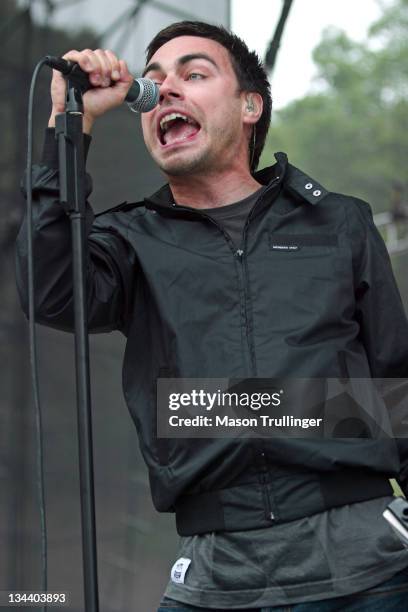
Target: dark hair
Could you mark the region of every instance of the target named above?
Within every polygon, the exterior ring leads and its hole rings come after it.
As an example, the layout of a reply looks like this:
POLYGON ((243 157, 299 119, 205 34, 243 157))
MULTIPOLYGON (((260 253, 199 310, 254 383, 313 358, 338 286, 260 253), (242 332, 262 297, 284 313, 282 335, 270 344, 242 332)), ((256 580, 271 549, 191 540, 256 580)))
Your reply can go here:
POLYGON ((268 77, 256 52, 249 50, 245 42, 239 37, 223 27, 196 21, 181 21, 170 25, 159 32, 149 44, 146 50, 146 58, 147 64, 159 48, 172 39, 182 36, 196 36, 211 39, 222 45, 229 53, 234 71, 241 91, 257 92, 262 96, 263 104, 263 113, 254 127, 254 136, 250 138, 249 149, 250 168, 252 172, 257 168, 260 156, 263 149, 271 118, 272 102, 268 77))

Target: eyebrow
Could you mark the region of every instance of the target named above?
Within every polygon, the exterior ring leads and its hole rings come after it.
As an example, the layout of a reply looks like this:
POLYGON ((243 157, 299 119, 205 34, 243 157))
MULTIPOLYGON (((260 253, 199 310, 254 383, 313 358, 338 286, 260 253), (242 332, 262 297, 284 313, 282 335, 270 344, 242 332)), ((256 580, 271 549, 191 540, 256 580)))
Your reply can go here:
MULTIPOLYGON (((177 66, 182 66, 194 60, 203 59, 209 62, 215 66, 219 70, 217 63, 210 56, 205 53, 196 53, 192 54, 188 54, 181 57, 177 60, 177 66)), ((163 69, 160 63, 154 62, 146 66, 142 74, 143 78, 148 72, 153 71, 158 71, 163 72, 163 69)))

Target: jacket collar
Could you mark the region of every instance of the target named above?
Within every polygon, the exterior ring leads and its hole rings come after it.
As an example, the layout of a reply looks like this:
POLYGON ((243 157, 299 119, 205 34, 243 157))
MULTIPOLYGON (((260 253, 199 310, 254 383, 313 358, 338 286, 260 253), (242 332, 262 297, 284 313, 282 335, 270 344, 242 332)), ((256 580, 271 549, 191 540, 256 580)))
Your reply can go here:
POLYGON ((286 153, 279 152, 274 154, 277 163, 254 174, 254 178, 262 184, 268 184, 275 179, 281 176, 284 188, 300 199, 305 203, 315 205, 319 203, 329 192, 323 186, 310 176, 289 163, 286 153))
MULTIPOLYGON (((328 193, 324 187, 314 179, 289 163, 286 153, 278 152, 274 154, 276 163, 255 173, 254 178, 260 183, 264 185, 280 184, 291 193, 305 203, 315 205, 319 203, 328 193)), ((154 208, 158 207, 173 210, 176 208, 171 190, 168 184, 166 184, 149 197, 145 198, 144 204, 148 208, 154 208)))
POLYGON ((285 187, 292 193, 301 199, 303 202, 314 205, 318 204, 329 192, 320 183, 294 166, 288 163, 287 175, 285 183, 285 187))

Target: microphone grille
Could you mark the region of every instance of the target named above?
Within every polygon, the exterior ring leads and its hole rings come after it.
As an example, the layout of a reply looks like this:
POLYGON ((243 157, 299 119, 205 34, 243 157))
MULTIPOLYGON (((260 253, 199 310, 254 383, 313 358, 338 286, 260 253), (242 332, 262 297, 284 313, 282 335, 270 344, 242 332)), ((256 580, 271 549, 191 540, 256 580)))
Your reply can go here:
POLYGON ((139 94, 136 100, 127 103, 131 111, 136 112, 147 112, 153 109, 157 105, 159 98, 159 87, 151 79, 145 78, 139 78, 135 79, 138 84, 140 88, 139 94))

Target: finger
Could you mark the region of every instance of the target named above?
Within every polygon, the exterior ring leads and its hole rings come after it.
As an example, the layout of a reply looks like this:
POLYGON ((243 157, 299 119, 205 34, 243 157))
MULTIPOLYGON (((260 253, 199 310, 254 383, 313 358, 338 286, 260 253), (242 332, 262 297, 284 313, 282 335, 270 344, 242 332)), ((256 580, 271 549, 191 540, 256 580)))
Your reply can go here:
POLYGON ((89 48, 82 51, 72 50, 63 55, 63 59, 78 63, 83 70, 87 72, 90 72, 96 69, 99 66, 92 59, 93 52, 89 48))
POLYGON ((109 87, 111 84, 111 76, 112 70, 110 61, 103 50, 98 49, 93 52, 98 59, 100 63, 101 67, 102 80, 101 85, 104 87, 109 87))
POLYGON ((128 83, 133 81, 133 77, 130 73, 127 66, 126 62, 123 60, 119 60, 120 76, 120 80, 124 82, 128 83))
POLYGON ((86 49, 80 52, 75 50, 70 51, 63 56, 64 59, 78 63, 82 70, 88 73, 92 85, 97 86, 101 85, 103 77, 102 74, 102 66, 97 55, 90 49, 86 49))
POLYGON ((55 69, 53 69, 52 72, 52 81, 56 83, 60 83, 65 82, 64 76, 63 76, 61 72, 55 69))
POLYGON ((104 66, 101 61, 99 56, 94 50, 87 49, 82 52, 82 56, 79 63, 80 63, 81 68, 88 72, 90 81, 92 85, 97 86, 101 86, 105 78, 104 73, 104 66))
POLYGON ((120 68, 119 61, 117 57, 111 50, 107 49, 105 51, 105 56, 110 63, 111 69, 111 79, 115 81, 119 80, 120 78, 120 68))
POLYGON ((51 87, 51 96, 54 113, 63 112, 65 108, 66 87, 66 83, 65 79, 59 71, 53 70, 52 76, 51 87))
POLYGON ((67 52, 62 56, 63 59, 75 61, 73 58, 78 56, 80 53, 79 51, 74 49, 67 52))

